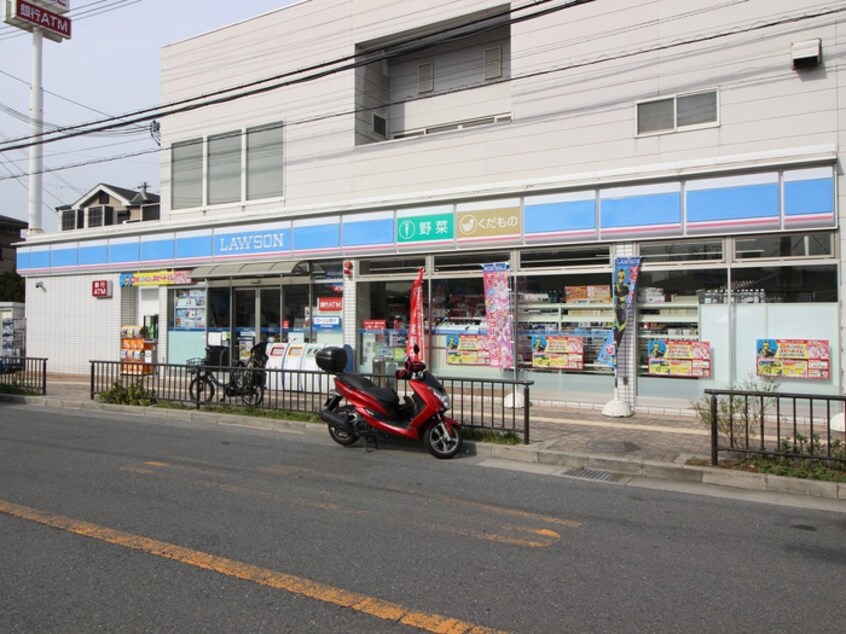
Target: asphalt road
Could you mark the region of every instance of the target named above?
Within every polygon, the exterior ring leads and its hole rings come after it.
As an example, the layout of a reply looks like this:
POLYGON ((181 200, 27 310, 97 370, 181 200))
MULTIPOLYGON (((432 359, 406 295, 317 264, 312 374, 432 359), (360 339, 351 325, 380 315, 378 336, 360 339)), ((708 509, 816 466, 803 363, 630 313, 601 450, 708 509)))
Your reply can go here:
POLYGON ((283 434, 57 410, 0 403, 0 632, 486 632, 678 632, 714 629, 749 632, 841 632, 846 614, 846 514, 631 487, 484 467, 474 456, 439 462, 415 445, 383 442, 377 451, 336 446, 326 436, 283 434))

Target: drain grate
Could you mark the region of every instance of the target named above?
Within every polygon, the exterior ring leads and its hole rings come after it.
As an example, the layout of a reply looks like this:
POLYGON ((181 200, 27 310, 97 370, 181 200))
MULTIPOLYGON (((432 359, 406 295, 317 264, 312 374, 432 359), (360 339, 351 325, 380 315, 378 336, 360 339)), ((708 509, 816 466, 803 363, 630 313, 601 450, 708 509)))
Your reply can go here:
POLYGON ((611 482, 615 482, 619 480, 621 476, 612 472, 583 468, 575 468, 562 474, 567 477, 571 477, 583 479, 611 482))

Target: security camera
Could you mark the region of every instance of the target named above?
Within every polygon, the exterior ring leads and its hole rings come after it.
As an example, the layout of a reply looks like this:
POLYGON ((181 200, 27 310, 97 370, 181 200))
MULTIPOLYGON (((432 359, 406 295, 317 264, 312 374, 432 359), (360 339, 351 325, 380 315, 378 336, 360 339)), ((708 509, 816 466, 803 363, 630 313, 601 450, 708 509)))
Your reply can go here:
POLYGON ((43 282, 39 281, 35 283, 35 288, 43 289, 44 287, 43 282))

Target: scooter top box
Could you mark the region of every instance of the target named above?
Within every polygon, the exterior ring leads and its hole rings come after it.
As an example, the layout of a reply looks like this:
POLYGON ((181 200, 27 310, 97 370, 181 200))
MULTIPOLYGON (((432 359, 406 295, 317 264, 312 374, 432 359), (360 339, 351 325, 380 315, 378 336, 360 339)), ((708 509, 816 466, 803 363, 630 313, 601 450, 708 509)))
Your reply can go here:
POLYGON ((338 347, 327 347, 316 352, 315 359, 319 368, 326 372, 339 373, 343 371, 347 364, 347 355, 345 349, 338 347))

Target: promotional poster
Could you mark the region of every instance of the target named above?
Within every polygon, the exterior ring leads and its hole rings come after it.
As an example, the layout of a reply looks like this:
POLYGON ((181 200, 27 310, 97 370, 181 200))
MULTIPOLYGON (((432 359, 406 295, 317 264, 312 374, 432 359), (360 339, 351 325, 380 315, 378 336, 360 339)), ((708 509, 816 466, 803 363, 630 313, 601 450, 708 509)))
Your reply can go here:
POLYGON ((641 261, 641 257, 627 257, 625 258, 616 258, 613 276, 612 294, 614 309, 614 321, 613 326, 597 359, 601 363, 617 369, 617 357, 616 353, 628 321, 635 296, 641 261))
POLYGON ((514 368, 513 354, 511 296, 508 277, 508 263, 498 263, 485 265, 483 274, 487 330, 487 341, 488 361, 489 367, 500 368, 514 368))

